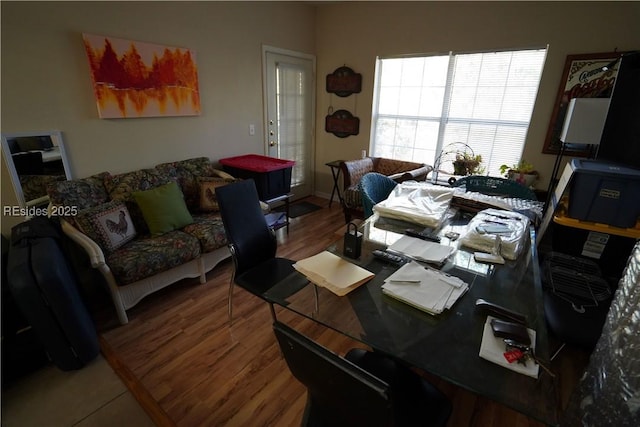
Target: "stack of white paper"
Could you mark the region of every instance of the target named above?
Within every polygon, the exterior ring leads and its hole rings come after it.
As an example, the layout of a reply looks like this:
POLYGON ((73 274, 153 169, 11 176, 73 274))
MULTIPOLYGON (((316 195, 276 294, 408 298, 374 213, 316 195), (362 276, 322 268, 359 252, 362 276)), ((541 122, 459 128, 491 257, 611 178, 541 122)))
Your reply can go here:
POLYGON ((443 263, 449 256, 454 251, 453 247, 440 244, 433 242, 405 235, 388 247, 389 250, 403 254, 415 260, 433 263, 443 263))
POLYGON ((434 314, 442 313, 446 309, 451 308, 455 301, 468 290, 468 284, 456 277, 434 270, 426 268, 416 262, 410 262, 403 266, 386 279, 382 289, 383 293, 429 313, 434 314))

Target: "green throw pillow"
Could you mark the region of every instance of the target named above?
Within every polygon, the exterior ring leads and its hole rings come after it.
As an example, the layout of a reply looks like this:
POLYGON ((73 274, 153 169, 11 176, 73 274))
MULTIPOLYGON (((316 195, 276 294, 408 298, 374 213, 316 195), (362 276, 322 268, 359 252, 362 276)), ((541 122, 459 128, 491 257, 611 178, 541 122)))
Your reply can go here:
POLYGON ((182 192, 175 182, 171 182, 149 190, 136 192, 132 194, 134 199, 140 208, 146 223, 152 235, 157 236, 193 223, 193 219, 187 208, 182 192))

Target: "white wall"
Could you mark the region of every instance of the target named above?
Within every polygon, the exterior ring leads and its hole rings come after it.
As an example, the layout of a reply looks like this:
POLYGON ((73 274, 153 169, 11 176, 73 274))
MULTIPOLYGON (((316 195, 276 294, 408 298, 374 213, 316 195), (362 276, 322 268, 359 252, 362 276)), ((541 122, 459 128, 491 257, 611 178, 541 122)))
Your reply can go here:
MULTIPOLYGON (((640 49, 640 2, 235 2, 6 2, 1 2, 2 71, 1 132, 59 129, 63 131, 74 176, 81 177, 106 170, 117 173, 178 159, 204 155, 215 159, 250 152, 263 152, 261 45, 265 44, 317 55, 316 192, 329 195, 333 186, 327 161, 360 157, 361 149, 368 149, 375 59, 379 55, 425 52, 470 51, 550 45, 523 157, 535 164, 544 177, 540 188, 545 188, 555 157, 541 152, 567 54, 640 49), (197 53, 202 112, 199 117, 183 117, 99 120, 81 36, 83 32, 193 49, 197 53), (325 75, 345 64, 363 75, 363 92, 346 98, 330 97, 325 90, 325 75), (360 135, 341 139, 324 131, 324 120, 329 106, 351 110, 360 118, 360 135), (256 124, 256 136, 249 136, 248 123, 256 124)), ((2 166, 2 205, 15 204, 15 197, 3 161, 2 166)), ((17 219, 2 217, 2 230, 5 234, 17 219)))
POLYGON ((548 53, 525 147, 523 157, 536 166, 542 175, 538 188, 546 189, 552 171, 555 155, 541 154, 567 54, 620 51, 640 49, 640 2, 455 2, 348 2, 322 5, 318 8, 316 50, 318 60, 316 161, 317 175, 316 189, 330 193, 332 183, 329 168, 323 165, 330 160, 359 158, 362 149, 369 149, 374 72, 376 56, 456 51, 476 51, 549 46, 548 53), (347 65, 363 75, 362 93, 344 98, 329 95, 325 90, 325 76, 342 65, 347 65), (331 104, 335 110, 345 108, 360 118, 360 134, 343 139, 324 132, 324 119, 331 104))
MULTIPOLYGON (((261 2, 2 2, 2 87, 1 132, 11 132, 58 129, 63 133, 74 177, 83 177, 106 170, 117 173, 154 165, 161 162, 200 156, 216 159, 246 153, 263 153, 262 126, 262 77, 261 50, 263 44, 309 53, 315 52, 315 8, 310 4, 261 2), (202 111, 201 116, 99 120, 82 38, 84 32, 195 50, 198 69, 202 111), (248 127, 250 123, 256 124, 256 135, 250 137, 248 127)), ((3 161, 2 164, 2 206, 17 203, 3 161)), ((19 219, 3 217, 2 231, 6 232, 19 219)))

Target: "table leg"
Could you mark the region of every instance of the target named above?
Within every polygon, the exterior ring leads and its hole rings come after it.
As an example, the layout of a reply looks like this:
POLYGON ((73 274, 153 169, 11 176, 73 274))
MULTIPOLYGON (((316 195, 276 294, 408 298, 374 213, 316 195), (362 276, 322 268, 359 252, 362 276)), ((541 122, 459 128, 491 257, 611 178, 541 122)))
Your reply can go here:
POLYGON ((340 202, 342 206, 342 197, 339 190, 339 178, 341 170, 338 168, 331 167, 331 170, 333 179, 333 183, 334 183, 330 199, 329 206, 330 208, 335 194, 337 193, 340 202))
POLYGON ((289 234, 290 216, 289 218, 290 208, 290 197, 286 197, 285 199, 285 203, 286 221, 286 230, 287 234, 289 234))

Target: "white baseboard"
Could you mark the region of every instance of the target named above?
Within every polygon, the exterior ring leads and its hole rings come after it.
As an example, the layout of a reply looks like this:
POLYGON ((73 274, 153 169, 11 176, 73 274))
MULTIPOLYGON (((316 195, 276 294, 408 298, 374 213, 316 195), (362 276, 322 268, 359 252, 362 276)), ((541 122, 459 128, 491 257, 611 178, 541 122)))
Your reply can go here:
MULTIPOLYGON (((331 193, 320 192, 316 191, 315 193, 314 191, 314 196, 320 197, 325 199, 329 200, 331 196, 331 193)), ((334 201, 337 200, 337 196, 334 195, 334 201)))

